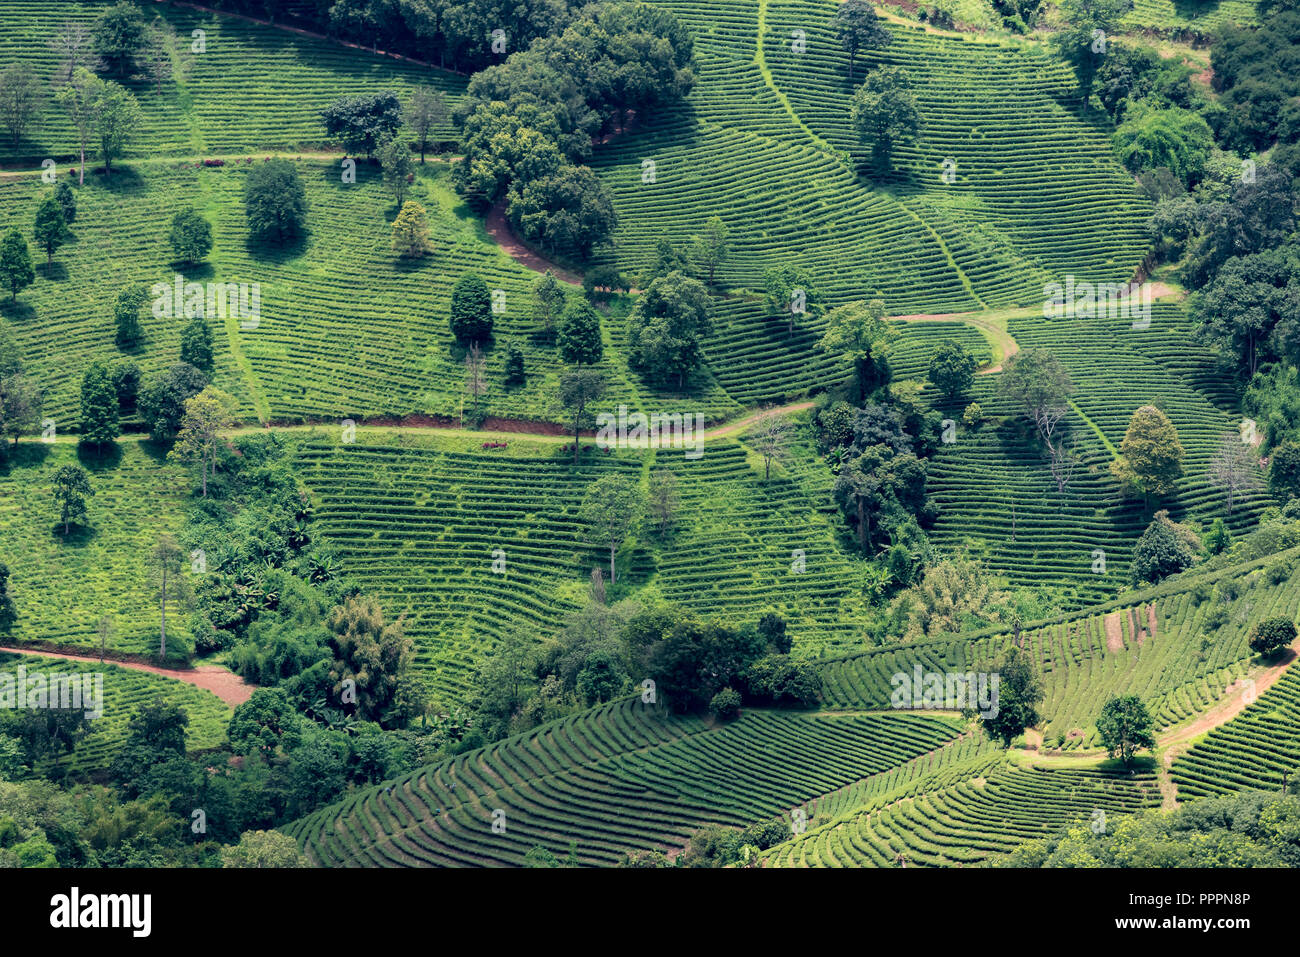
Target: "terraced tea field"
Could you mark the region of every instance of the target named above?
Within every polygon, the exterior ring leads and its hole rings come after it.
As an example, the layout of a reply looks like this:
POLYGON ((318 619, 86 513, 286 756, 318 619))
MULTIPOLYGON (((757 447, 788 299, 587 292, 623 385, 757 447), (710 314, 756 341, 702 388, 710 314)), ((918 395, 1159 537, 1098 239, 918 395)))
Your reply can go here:
POLYGON ((161 697, 181 707, 189 718, 185 742, 191 751, 215 748, 224 742, 232 710, 212 693, 178 681, 120 667, 110 663, 85 662, 0 652, 0 675, 8 676, 16 683, 20 678, 38 675, 91 676, 102 675, 102 714, 90 720, 91 731, 77 746, 71 758, 60 756, 56 762, 69 771, 86 772, 106 769, 126 740, 128 722, 141 707, 161 697))
MULTIPOLYGON (((157 606, 146 585, 145 558, 161 533, 179 534, 183 519, 183 497, 189 485, 184 468, 163 463, 163 454, 146 440, 121 440, 114 458, 80 457, 74 443, 65 440, 51 445, 28 439, 0 467, 0 557, 11 569, 9 589, 19 613, 13 639, 92 649, 99 648, 98 624, 102 616, 112 620, 108 648, 133 654, 156 654, 159 640, 157 606), (87 502, 89 517, 85 528, 75 528, 64 540, 52 494, 52 477, 59 467, 80 462, 87 470, 94 495, 87 502)), ((183 615, 169 621, 169 633, 184 635, 189 631, 183 615)))
POLYGON ((1147 208, 1109 155, 1105 132, 1078 118, 1069 108, 1071 79, 1064 69, 1027 45, 967 37, 959 41, 890 23, 895 39, 883 56, 861 58, 858 71, 879 63, 903 66, 913 78, 926 132, 917 147, 900 149, 894 175, 874 184, 856 172, 857 148, 849 124, 848 58, 827 30, 837 5, 831 0, 662 0, 694 32, 700 82, 685 107, 645 121, 634 136, 620 137, 598 154, 597 163, 620 211, 618 264, 635 271, 647 261, 660 234, 688 238, 711 215, 720 214, 740 241, 720 275, 734 287, 760 288, 763 268, 789 262, 807 269, 832 302, 879 295, 892 313, 945 312, 1040 301, 1042 284, 1067 271, 1126 282, 1143 255, 1141 227, 1147 208), (951 185, 939 178, 949 158, 957 165, 951 185), (805 52, 792 52, 794 31, 803 31, 805 52), (654 182, 643 182, 643 163, 654 162, 654 182))
MULTIPOLYGON (((357 95, 394 89, 404 99, 417 84, 442 91, 452 106, 464 92, 466 80, 454 73, 387 57, 369 55, 340 45, 240 19, 184 7, 150 3, 150 15, 159 15, 176 33, 172 60, 183 68, 158 88, 141 80, 132 86, 146 119, 128 145, 127 156, 198 156, 310 147, 326 139, 318 114, 323 106, 344 88, 357 95), (194 31, 202 31, 202 53, 193 49, 199 40, 194 31)), ((55 9, 36 0, 7 0, 0 37, 0 62, 22 61, 33 64, 42 75, 54 76, 59 67, 58 55, 46 44, 53 27, 68 20, 91 25, 107 4, 61 0, 55 9)), ((0 147, 0 160, 54 157, 62 164, 76 160, 76 136, 63 108, 49 102, 18 144, 6 137, 0 147)), ((450 122, 435 130, 436 138, 455 140, 450 122)))
POLYGON ((528 850, 540 844, 562 858, 573 848, 580 863, 613 865, 624 853, 654 845, 680 849, 693 829, 708 822, 742 824, 753 818, 774 817, 832 787, 885 770, 935 748, 957 733, 953 722, 929 717, 892 716, 824 717, 749 710, 731 724, 710 728, 696 718, 678 718, 636 699, 614 702, 358 794, 294 823, 289 829, 318 864, 362 866, 516 866, 528 850))

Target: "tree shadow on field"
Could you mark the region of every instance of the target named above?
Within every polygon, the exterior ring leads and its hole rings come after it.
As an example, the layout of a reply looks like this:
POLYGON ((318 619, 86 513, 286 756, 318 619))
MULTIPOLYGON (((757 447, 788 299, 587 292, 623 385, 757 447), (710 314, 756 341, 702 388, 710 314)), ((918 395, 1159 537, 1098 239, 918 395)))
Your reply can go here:
POLYGON ((256 239, 250 235, 245 242, 245 248, 252 259, 262 264, 285 265, 301 258, 307 251, 312 231, 304 227, 302 231, 293 237, 280 241, 256 239))
POLYGON ((1217 10, 1220 5, 1219 0, 1174 0, 1173 4, 1177 15, 1183 19, 1193 20, 1217 10))
POLYGON ((34 320, 36 316, 35 308, 23 299, 13 300, 7 295, 3 295, 0 299, 0 315, 11 322, 16 323, 27 320, 34 320))
POLYGON ((5 440, 0 455, 0 476, 9 476, 14 470, 23 469, 40 468, 49 456, 52 445, 41 442, 21 442, 15 447, 11 440, 5 440))
POLYGON ((88 471, 97 472, 115 469, 120 465, 123 455, 121 448, 116 442, 107 442, 99 446, 92 443, 82 442, 77 445, 77 455, 79 463, 88 471))
POLYGON ((186 282, 208 282, 213 280, 215 275, 215 268, 209 262, 187 263, 174 260, 167 264, 168 268, 172 270, 174 274, 180 274, 186 282))
POLYGON ((394 270, 404 275, 416 274, 432 267, 434 258, 431 254, 415 257, 406 256, 394 254, 394 270))
POLYGON ((63 530, 64 526, 60 521, 51 526, 51 534, 60 544, 74 548, 83 548, 92 543, 98 536, 98 530, 91 526, 84 526, 73 523, 66 536, 63 530))
POLYGON ((60 261, 55 261, 49 264, 42 262, 36 266, 35 270, 42 279, 53 282, 59 282, 66 281, 69 275, 66 265, 60 261))
POLYGON ((137 192, 144 189, 144 181, 137 169, 130 166, 115 166, 111 173, 105 173, 103 167, 98 167, 91 170, 91 176, 87 178, 87 185, 93 184, 97 187, 113 194, 133 192, 137 192))
POLYGON ((139 449, 156 464, 160 466, 166 464, 168 454, 172 446, 171 442, 157 440, 151 437, 147 437, 139 443, 139 449))

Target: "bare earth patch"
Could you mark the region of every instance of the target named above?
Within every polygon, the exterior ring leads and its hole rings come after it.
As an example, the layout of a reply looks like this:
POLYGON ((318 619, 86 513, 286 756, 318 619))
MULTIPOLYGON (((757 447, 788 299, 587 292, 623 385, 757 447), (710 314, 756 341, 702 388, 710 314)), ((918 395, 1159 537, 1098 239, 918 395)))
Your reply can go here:
POLYGON ((1124 651, 1121 616, 1121 612, 1112 612, 1104 616, 1104 624, 1106 635, 1106 644, 1107 650, 1113 653, 1118 653, 1124 651))
MULTIPOLYGON (((125 669, 147 672, 187 683, 211 692, 233 708, 247 701, 257 686, 248 683, 241 677, 220 666, 204 665, 190 669, 169 669, 136 661, 105 659, 104 663, 112 664, 125 669)), ((0 651, 43 657, 47 657, 84 662, 99 663, 99 656, 56 653, 41 650, 7 646, 2 646, 0 651)))

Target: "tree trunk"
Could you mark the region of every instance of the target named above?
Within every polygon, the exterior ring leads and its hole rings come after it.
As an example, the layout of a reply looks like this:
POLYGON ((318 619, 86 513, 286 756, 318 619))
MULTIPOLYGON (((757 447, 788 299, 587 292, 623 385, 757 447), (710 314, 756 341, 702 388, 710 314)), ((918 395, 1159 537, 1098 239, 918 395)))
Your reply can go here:
POLYGON ((579 460, 579 415, 575 415, 574 426, 574 464, 577 465, 579 460))
POLYGON ((167 572, 165 566, 161 570, 162 582, 160 603, 161 611, 160 644, 160 662, 165 660, 166 638, 166 600, 167 572))
POLYGON ((857 504, 857 509, 859 525, 859 532, 860 546, 865 553, 866 547, 866 535, 865 512, 863 501, 860 497, 857 504))
POLYGON ((84 142, 80 149, 79 185, 80 186, 84 185, 85 152, 84 142))
POLYGON ((616 543, 611 539, 610 552, 610 582, 612 586, 616 580, 616 564, 615 560, 616 550, 616 543))

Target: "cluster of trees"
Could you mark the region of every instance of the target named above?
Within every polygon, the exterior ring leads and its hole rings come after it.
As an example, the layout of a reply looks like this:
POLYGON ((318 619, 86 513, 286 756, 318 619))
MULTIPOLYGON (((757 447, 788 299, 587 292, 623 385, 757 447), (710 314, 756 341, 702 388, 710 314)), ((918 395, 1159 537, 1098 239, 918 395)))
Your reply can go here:
POLYGON ((532 40, 560 32, 585 3, 562 0, 423 0, 417 3, 388 0, 214 0, 210 5, 219 9, 306 26, 337 39, 408 56, 466 73, 473 73, 515 51, 524 49, 532 40))
POLYGON ((550 253, 585 259, 612 234, 617 218, 607 189, 583 162, 590 156, 593 137, 624 124, 629 114, 662 107, 684 97, 694 85, 692 40, 671 12, 639 3, 614 2, 584 7, 560 32, 537 39, 527 48, 475 74, 455 117, 461 131, 459 148, 465 159, 452 170, 457 190, 483 208, 503 202, 507 218, 520 236, 550 253))
POLYGON ((569 617, 560 633, 537 644, 534 635, 521 629, 507 634, 490 656, 485 656, 476 669, 473 729, 465 741, 480 744, 536 726, 588 706, 638 692, 646 707, 664 707, 680 713, 711 713, 720 720, 734 720, 743 704, 808 708, 819 701, 820 678, 815 666, 790 658, 791 641, 781 616, 767 612, 756 622, 739 625, 718 619, 703 619, 686 610, 670 605, 640 605, 630 600, 610 604, 596 598, 569 617))
POLYGON ((93 24, 69 20, 58 29, 49 44, 59 61, 51 97, 47 82, 29 62, 17 61, 0 72, 0 118, 6 125, 14 146, 19 144, 51 99, 65 110, 77 137, 80 155, 79 183, 84 183, 87 153, 97 147, 107 175, 114 160, 122 156, 132 138, 139 134, 143 115, 135 95, 123 85, 136 81, 152 82, 158 91, 173 74, 174 30, 157 16, 150 22, 135 3, 121 2, 107 8, 93 24))
MULTIPOLYGON (((851 121, 860 142, 869 149, 872 165, 887 170, 898 147, 914 142, 920 133, 922 122, 910 79, 906 71, 898 67, 882 66, 868 73, 850 101, 851 121)), ((879 20, 872 5, 866 0, 845 0, 830 21, 831 32, 849 54, 849 83, 854 83, 858 56, 886 49, 892 41, 892 36, 879 20)))
POLYGON ((1102 829, 1082 820, 1058 836, 1026 842, 997 863, 1002 867, 1099 867, 1292 868, 1300 865, 1300 800, 1293 795, 1254 791, 1225 797, 1207 798, 1184 804, 1173 811, 1148 810, 1124 816, 1102 829))

